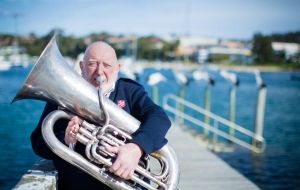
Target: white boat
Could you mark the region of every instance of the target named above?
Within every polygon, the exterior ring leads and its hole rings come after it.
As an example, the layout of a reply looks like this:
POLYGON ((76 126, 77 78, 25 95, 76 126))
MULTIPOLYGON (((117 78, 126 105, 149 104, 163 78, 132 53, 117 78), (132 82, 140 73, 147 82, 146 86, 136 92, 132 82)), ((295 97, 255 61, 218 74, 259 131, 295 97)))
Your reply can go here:
POLYGON ((10 69, 11 68, 11 64, 7 61, 5 60, 4 56, 1 56, 0 54, 0 71, 5 71, 10 69))
POLYGON ((7 70, 8 70, 13 67, 27 67, 31 61, 31 60, 28 54, 24 53, 24 50, 16 46, 6 46, 1 48, 0 49, 0 71, 7 70))
POLYGON ((0 62, 0 71, 6 71, 10 69, 11 68, 11 64, 10 64, 7 62, 0 62))

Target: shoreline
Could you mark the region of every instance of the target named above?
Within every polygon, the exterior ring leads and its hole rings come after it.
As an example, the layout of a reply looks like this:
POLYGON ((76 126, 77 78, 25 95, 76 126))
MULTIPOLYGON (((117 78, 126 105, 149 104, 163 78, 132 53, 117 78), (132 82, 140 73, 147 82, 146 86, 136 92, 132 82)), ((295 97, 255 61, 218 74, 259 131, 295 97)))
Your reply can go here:
POLYGON ((255 71, 266 72, 300 72, 300 65, 298 69, 297 67, 289 66, 287 65, 286 67, 273 65, 238 65, 220 64, 209 64, 212 66, 217 67, 220 69, 225 69, 242 72, 251 72, 255 71))

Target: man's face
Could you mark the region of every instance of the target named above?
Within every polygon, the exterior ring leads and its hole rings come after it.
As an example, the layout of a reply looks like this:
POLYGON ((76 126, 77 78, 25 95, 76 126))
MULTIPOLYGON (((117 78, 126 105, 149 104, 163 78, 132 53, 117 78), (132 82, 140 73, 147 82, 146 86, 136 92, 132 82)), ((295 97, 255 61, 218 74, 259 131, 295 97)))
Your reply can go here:
POLYGON ((97 88, 101 88, 104 92, 109 90, 113 85, 115 82, 117 78, 120 67, 117 61, 116 55, 114 50, 108 45, 104 43, 95 43, 88 47, 84 57, 83 62, 81 62, 80 67, 82 72, 82 76, 90 83, 97 88), (101 85, 97 79, 97 78, 101 77, 102 80, 101 85))

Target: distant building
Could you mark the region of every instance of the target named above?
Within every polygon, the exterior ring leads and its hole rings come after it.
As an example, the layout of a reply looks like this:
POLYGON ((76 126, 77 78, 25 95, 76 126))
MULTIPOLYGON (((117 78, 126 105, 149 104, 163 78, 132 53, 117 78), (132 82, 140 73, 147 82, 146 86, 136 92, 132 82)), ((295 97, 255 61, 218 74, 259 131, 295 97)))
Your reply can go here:
POLYGON ((177 56, 187 56, 191 59, 199 63, 203 63, 211 61, 212 62, 219 62, 226 61, 244 63, 252 63, 252 56, 251 58, 252 53, 250 48, 245 44, 241 42, 237 41, 229 40, 220 40, 216 38, 208 37, 181 37, 180 40, 180 44, 177 51, 177 56))
POLYGON ((252 63, 252 56, 251 58, 252 53, 250 49, 244 48, 235 48, 223 46, 224 47, 221 46, 217 47, 211 47, 209 50, 209 54, 213 56, 214 55, 219 55, 228 56, 228 59, 232 62, 243 63, 248 64, 252 63))
POLYGON ((180 38, 180 46, 184 47, 182 48, 188 47, 192 47, 196 48, 207 47, 214 46, 219 44, 219 40, 217 38, 209 37, 184 37, 180 38))
MULTIPOLYGON (((272 42, 272 48, 275 54, 278 54, 283 53, 285 57, 285 60, 292 60, 297 59, 298 56, 299 58, 300 50, 300 44, 295 43, 277 42, 272 42)), ((296 62, 298 62, 297 60, 296 62)))
POLYGON ((176 52, 176 56, 179 57, 190 57, 188 58, 197 62, 202 63, 207 62, 209 54, 208 49, 209 47, 218 45, 219 41, 217 38, 209 37, 198 37, 187 36, 179 38, 179 46, 176 52))

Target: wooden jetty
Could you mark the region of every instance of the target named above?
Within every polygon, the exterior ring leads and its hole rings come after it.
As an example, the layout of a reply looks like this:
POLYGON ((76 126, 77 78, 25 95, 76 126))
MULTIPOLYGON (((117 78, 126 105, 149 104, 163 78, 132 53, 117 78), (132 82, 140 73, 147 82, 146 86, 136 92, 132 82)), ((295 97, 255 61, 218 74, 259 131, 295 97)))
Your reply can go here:
POLYGON ((207 149, 204 145, 199 143, 192 135, 179 126, 173 125, 168 133, 168 137, 170 145, 175 149, 178 159, 181 171, 181 175, 179 185, 179 189, 184 190, 196 190, 200 189, 211 190, 254 190, 259 189, 256 185, 227 164, 213 153, 207 149))

